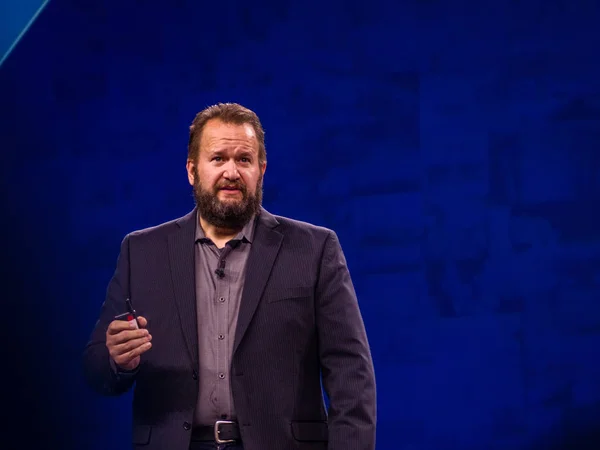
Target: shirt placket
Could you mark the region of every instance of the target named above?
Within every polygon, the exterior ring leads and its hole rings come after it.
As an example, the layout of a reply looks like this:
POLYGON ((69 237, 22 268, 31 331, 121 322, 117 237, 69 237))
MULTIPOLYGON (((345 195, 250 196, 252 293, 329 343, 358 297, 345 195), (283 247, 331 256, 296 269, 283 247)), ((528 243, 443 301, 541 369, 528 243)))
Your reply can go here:
POLYGON ((218 413, 222 419, 228 418, 230 414, 229 399, 227 384, 229 381, 229 368, 227 362, 228 334, 227 330, 230 293, 230 280, 226 273, 223 278, 216 277, 216 289, 215 302, 217 321, 217 381, 217 397, 219 400, 218 404, 220 405, 218 413))

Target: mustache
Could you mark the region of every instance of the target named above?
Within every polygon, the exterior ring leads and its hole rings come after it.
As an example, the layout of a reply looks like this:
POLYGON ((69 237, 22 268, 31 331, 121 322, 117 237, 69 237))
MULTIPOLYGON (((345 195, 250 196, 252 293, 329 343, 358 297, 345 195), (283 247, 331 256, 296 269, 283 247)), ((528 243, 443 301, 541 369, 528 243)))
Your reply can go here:
POLYGON ((233 183, 224 183, 217 186, 216 185, 216 190, 227 189, 236 189, 241 191, 244 192, 246 191, 246 188, 244 184, 237 182, 233 183))

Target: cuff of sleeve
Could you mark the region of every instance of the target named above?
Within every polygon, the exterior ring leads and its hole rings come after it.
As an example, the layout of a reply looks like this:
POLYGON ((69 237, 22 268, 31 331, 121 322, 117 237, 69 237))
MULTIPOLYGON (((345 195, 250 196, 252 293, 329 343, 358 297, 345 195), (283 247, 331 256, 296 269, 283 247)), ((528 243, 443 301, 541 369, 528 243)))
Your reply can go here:
POLYGON ((120 378, 131 376, 137 373, 139 368, 139 366, 132 370, 126 370, 119 367, 117 365, 113 359, 109 358, 111 369, 114 375, 118 376, 120 378))

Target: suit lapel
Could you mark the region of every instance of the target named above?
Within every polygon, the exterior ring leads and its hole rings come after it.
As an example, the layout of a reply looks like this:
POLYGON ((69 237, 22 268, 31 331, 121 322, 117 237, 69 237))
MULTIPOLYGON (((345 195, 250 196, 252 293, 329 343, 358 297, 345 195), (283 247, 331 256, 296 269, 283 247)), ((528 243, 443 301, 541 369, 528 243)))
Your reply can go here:
POLYGON ((173 234, 169 235, 169 254, 171 271, 175 300, 185 340, 190 357, 194 364, 194 368, 198 367, 197 317, 196 312, 195 269, 194 245, 195 233, 196 209, 176 222, 179 227, 173 234))
POLYGON ((272 229, 279 224, 274 216, 263 209, 259 216, 247 264, 243 294, 241 300, 232 354, 235 353, 249 325, 258 305, 282 242, 284 235, 272 229))

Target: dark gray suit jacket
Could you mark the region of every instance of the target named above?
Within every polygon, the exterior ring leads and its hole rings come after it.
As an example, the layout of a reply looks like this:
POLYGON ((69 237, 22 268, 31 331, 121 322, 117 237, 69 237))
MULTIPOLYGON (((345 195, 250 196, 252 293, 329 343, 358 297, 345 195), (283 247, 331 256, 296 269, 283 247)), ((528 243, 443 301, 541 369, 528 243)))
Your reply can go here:
MULTIPOLYGON (((374 371, 365 329, 343 253, 335 233, 328 229, 273 215, 263 209, 259 216, 248 262, 246 278, 235 337, 230 381, 245 450, 287 450, 292 449, 371 450, 375 448, 376 398, 374 371), (320 375, 330 403, 329 413, 325 410, 320 375)), ((133 401, 133 448, 184 450, 188 449, 198 390, 198 364, 194 258, 195 210, 180 219, 127 235, 122 243, 115 273, 108 286, 107 295, 83 358, 86 378, 95 390, 106 395, 120 395, 135 385, 133 401), (153 348, 143 355, 138 370, 132 374, 118 375, 112 370, 105 342, 105 330, 115 315, 126 311, 124 300, 129 295, 138 313, 148 319, 153 348)))

